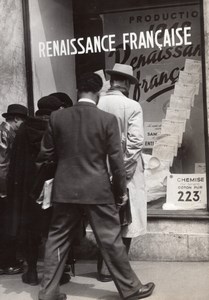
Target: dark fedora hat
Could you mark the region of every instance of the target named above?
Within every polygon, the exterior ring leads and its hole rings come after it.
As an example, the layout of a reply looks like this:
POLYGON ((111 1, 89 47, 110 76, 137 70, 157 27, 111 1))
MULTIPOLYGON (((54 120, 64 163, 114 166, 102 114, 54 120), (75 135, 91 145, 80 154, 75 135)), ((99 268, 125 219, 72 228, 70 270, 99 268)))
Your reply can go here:
POLYGON ((71 107, 73 106, 73 102, 71 98, 70 99, 69 95, 63 92, 56 92, 51 94, 48 96, 52 96, 58 98, 61 102, 62 100, 63 106, 64 107, 71 107))
POLYGON ((38 109, 35 114, 37 116, 41 116, 48 115, 48 116, 54 111, 59 109, 63 107, 63 103, 57 98, 53 96, 49 95, 47 96, 45 96, 39 99, 37 103, 38 109))
POLYGON ((16 115, 18 116, 27 117, 28 111, 28 109, 24 106, 20 104, 12 104, 7 107, 7 112, 2 114, 3 117, 5 118, 9 116, 16 116, 16 115))

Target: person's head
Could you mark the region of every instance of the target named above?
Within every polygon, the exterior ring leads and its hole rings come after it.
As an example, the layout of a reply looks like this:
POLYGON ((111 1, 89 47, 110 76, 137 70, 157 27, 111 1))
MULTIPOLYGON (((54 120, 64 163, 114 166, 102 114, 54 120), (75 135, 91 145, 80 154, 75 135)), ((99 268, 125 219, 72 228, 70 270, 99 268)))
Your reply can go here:
POLYGON ((96 103, 98 103, 99 97, 99 93, 102 87, 103 83, 101 78, 99 75, 92 72, 93 73, 88 72, 90 73, 83 74, 79 79, 77 85, 78 95, 78 99, 83 98, 87 98, 92 100, 96 103))
POLYGON ((63 104, 63 108, 71 107, 73 106, 73 102, 71 98, 65 93, 61 92, 56 92, 51 94, 48 96, 52 96, 58 98, 62 103, 63 104))
POLYGON ((14 130, 17 130, 21 124, 26 118, 28 114, 28 109, 24 105, 18 104, 12 104, 7 107, 7 112, 2 114, 6 121, 7 122, 11 125, 14 130))
POLYGON ((37 104, 38 108, 38 109, 35 114, 36 117, 45 118, 49 118, 49 117, 52 112, 57 110, 63 108, 63 103, 57 98, 53 96, 49 95, 50 96, 45 96, 39 99, 37 104))
POLYGON ((117 88, 117 87, 123 91, 125 93, 123 94, 128 94, 130 87, 131 84, 137 84, 138 82, 138 81, 133 75, 133 70, 132 66, 129 65, 116 63, 111 71, 110 69, 105 70, 106 73, 110 75, 110 83, 111 87, 117 88))

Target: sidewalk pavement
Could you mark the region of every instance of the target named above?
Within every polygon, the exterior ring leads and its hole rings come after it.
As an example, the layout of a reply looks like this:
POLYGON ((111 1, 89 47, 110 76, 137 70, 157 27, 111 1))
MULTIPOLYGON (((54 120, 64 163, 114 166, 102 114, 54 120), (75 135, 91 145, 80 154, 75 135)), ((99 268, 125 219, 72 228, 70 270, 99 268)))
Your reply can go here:
MULTIPOLYGON (((209 262, 142 262, 131 262, 132 267, 142 282, 145 283, 152 280, 156 285, 156 287, 152 295, 146 299, 155 300, 209 300, 209 262)), ((61 287, 61 291, 66 293, 68 295, 67 300, 88 300, 92 299, 109 300, 121 300, 113 283, 114 282, 103 283, 96 280, 96 261, 78 261, 75 266, 76 268, 76 276, 71 279, 70 283, 66 284, 61 287)), ((39 287, 37 286, 33 287, 21 282, 21 274, 8 276, 4 275, 0 275, 0 300, 37 300, 37 298, 39 287)), ((39 274, 41 278, 42 266, 40 263, 39 268, 39 274)))

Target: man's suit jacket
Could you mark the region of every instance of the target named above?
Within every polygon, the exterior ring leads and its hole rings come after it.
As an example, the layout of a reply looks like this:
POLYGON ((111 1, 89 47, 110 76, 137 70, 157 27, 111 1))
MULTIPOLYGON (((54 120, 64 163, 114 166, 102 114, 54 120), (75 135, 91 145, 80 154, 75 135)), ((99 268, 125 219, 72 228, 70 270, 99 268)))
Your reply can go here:
POLYGON ((41 151, 38 158, 38 164, 53 160, 58 163, 54 181, 52 197, 52 202, 84 204, 103 204, 114 203, 114 198, 111 190, 111 186, 106 163, 108 155, 117 193, 122 196, 126 191, 126 179, 118 125, 116 117, 97 108, 95 104, 87 102, 79 102, 71 108, 63 109, 55 112, 51 115, 47 131, 42 140, 41 151))

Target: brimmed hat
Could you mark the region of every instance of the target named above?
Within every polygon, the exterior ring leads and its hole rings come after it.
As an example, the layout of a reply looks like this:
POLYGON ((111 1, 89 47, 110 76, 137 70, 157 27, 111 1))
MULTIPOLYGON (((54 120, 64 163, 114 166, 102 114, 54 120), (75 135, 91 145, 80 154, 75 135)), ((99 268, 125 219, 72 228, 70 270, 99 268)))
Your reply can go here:
POLYGON ((45 96, 39 99, 37 105, 39 109, 35 112, 36 116, 50 115, 51 113, 52 112, 59 109, 59 108, 63 107, 62 103, 58 98, 48 95, 50 96, 45 96))
POLYGON ((7 118, 9 116, 16 116, 27 117, 28 111, 28 109, 24 106, 20 104, 12 104, 7 107, 7 112, 2 114, 2 117, 7 118))
POLYGON ((137 77, 136 79, 133 75, 133 70, 132 66, 129 65, 116 63, 111 71, 110 69, 105 70, 106 73, 110 75, 119 75, 125 77, 129 79, 131 84, 137 84, 138 82, 137 77))
POLYGON ((73 102, 72 100, 69 96, 69 95, 63 92, 56 92, 49 95, 57 98, 61 101, 62 101, 63 105, 63 107, 69 107, 73 106, 73 102))

